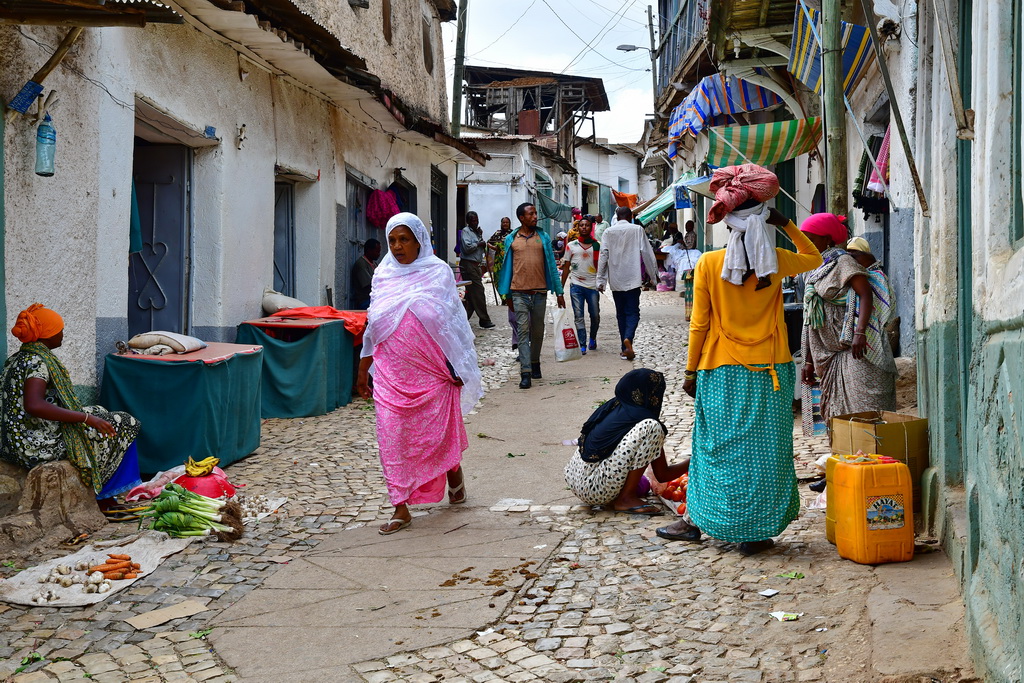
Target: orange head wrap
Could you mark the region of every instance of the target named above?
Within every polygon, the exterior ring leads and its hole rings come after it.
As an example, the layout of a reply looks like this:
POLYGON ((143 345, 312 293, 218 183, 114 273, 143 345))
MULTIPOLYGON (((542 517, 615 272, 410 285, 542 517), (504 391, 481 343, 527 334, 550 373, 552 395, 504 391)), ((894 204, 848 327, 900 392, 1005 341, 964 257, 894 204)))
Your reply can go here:
POLYGON ((42 304, 34 303, 19 314, 15 325, 10 332, 23 343, 29 343, 54 336, 64 328, 63 318, 55 312, 42 306, 42 304))

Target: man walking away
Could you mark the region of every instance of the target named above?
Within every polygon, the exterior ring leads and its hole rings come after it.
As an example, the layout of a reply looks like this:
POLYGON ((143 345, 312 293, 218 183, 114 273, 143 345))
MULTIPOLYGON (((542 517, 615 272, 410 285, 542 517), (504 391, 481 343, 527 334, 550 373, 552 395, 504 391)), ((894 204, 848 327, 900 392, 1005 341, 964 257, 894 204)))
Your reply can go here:
POLYGON ((557 296, 558 308, 565 308, 562 286, 549 240, 536 230, 538 218, 536 207, 530 203, 523 203, 515 211, 520 224, 505 240, 505 259, 499 275, 498 293, 507 299, 508 305, 515 313, 518 332, 518 349, 521 372, 520 389, 531 388, 532 378, 541 378, 540 354, 543 342, 547 292, 552 290, 557 296))
POLYGON ((469 281, 466 290, 464 304, 467 314, 467 318, 471 318, 474 312, 478 315, 479 324, 481 328, 488 329, 496 326, 491 321, 487 312, 485 291, 482 282, 482 268, 485 261, 485 252, 486 244, 479 223, 478 215, 475 211, 471 211, 466 214, 466 226, 460 231, 461 247, 460 270, 462 278, 469 281))
POLYGON ((370 238, 363 244, 363 254, 352 267, 351 275, 352 285, 352 302, 354 310, 363 310, 368 309, 370 302, 373 275, 382 249, 381 243, 376 239, 370 238))
POLYGON ((632 213, 628 207, 618 207, 615 214, 616 220, 604 233, 601 244, 597 277, 598 289, 603 292, 606 286, 611 288, 621 340, 621 359, 634 360, 635 354, 632 343, 640 320, 639 300, 643 283, 642 266, 649 275, 658 273, 656 257, 642 227, 631 223, 632 213))

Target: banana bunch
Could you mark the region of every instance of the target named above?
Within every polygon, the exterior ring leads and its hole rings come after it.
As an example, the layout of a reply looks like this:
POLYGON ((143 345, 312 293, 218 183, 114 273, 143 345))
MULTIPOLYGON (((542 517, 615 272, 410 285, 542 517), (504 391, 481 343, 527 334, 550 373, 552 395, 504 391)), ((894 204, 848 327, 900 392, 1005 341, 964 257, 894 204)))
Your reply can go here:
POLYGON ((205 476, 211 473, 215 466, 219 464, 219 459, 211 456, 203 460, 196 462, 190 456, 185 464, 186 474, 191 477, 198 477, 205 476))

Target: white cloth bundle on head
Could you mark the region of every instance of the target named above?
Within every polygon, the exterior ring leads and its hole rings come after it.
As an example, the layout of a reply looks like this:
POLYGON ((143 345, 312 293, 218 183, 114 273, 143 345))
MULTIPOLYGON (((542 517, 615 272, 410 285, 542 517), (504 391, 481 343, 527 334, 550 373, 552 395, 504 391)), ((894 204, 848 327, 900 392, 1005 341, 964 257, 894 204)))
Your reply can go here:
POLYGON ((721 278, 735 285, 742 285, 747 271, 753 269, 758 279, 778 272, 778 263, 774 237, 774 229, 768 226, 769 208, 762 203, 748 209, 736 210, 725 215, 724 220, 731 230, 723 264, 721 278))
POLYGON ((482 397, 483 393, 474 337, 458 294, 452 268, 433 253, 429 230, 418 217, 410 213, 399 213, 389 220, 386 229, 386 237, 399 225, 411 229, 420 246, 418 257, 410 264, 401 264, 389 250, 374 273, 367 325, 363 338, 362 357, 372 356, 377 345, 389 337, 398 327, 407 311, 411 311, 438 345, 463 382, 460 401, 463 414, 468 413, 482 397))

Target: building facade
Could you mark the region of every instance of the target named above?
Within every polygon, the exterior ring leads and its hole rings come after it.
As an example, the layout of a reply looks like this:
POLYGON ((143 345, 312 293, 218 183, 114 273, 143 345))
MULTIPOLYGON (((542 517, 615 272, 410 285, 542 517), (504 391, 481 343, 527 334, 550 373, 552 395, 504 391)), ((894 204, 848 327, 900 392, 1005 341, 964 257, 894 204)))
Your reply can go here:
POLYGON ((914 149, 929 205, 928 215, 917 209, 916 269, 919 388, 922 415, 929 417, 932 464, 936 466, 934 528, 941 536, 960 580, 967 611, 967 630, 978 677, 993 681, 1024 681, 1024 604, 1019 597, 1024 593, 1024 422, 1018 402, 1024 394, 1024 222, 1021 165, 1024 55, 1021 48, 1024 12, 1016 0, 966 1, 959 3, 923 3, 918 6, 918 82, 910 97, 916 105, 917 134, 914 149))
MULTIPOLYGON (((485 159, 477 150, 448 136, 440 23, 454 18, 454 3, 443 0, 375 3, 369 7, 318 0, 183 1, 177 4, 179 22, 141 25, 86 27, 59 66, 45 79, 43 94, 57 93, 49 109, 58 136, 55 174, 45 178, 34 173, 36 106, 20 116, 10 112, 3 135, 6 328, 10 329, 17 312, 37 300, 61 312, 68 332, 62 356, 78 383, 95 388, 113 342, 153 328, 185 333, 212 341, 232 341, 237 323, 260 316, 263 290, 269 286, 313 305, 348 307, 349 269, 367 238, 383 236, 365 217, 369 192, 392 187, 405 207, 431 221, 438 253, 450 253, 455 236, 455 179, 457 162, 478 163, 485 159)), ((66 27, 18 23, 0 17, 0 89, 8 102, 69 33, 66 27)))

